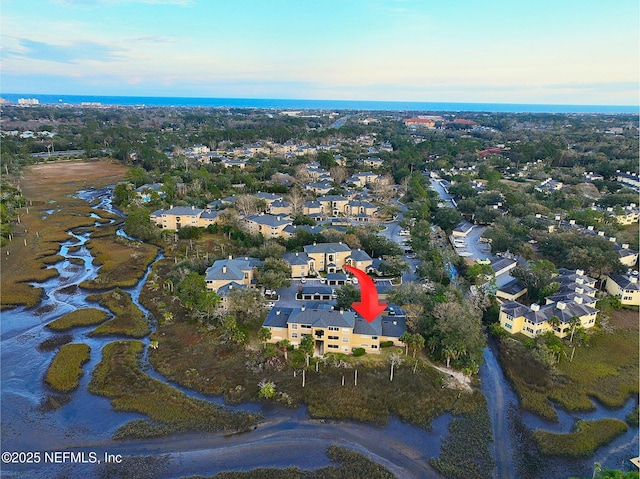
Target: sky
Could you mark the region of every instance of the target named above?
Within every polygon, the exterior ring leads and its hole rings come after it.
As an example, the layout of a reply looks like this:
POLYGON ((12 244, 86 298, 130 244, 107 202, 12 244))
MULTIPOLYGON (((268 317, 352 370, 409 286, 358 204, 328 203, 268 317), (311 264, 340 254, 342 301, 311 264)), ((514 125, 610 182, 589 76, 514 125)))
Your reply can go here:
POLYGON ((0 0, 0 92, 18 93, 197 97, 512 103, 594 105, 639 105, 640 15, 638 0, 147 0, 0 0))

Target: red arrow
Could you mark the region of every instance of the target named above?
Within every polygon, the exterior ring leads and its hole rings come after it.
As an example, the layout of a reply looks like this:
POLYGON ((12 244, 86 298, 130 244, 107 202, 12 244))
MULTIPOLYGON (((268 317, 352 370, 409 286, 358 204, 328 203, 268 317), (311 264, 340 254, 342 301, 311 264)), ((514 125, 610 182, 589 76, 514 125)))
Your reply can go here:
POLYGON ((347 265, 343 267, 356 276, 360 284, 361 302, 356 302, 352 303, 353 309, 359 313, 363 318, 369 322, 372 322, 387 307, 387 303, 378 301, 378 292, 371 278, 363 271, 347 265))

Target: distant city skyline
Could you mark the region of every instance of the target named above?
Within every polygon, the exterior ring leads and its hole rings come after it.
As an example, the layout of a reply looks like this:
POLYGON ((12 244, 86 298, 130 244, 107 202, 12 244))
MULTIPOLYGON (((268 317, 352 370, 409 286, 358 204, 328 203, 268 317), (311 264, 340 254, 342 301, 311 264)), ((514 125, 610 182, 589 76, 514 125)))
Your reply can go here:
POLYGON ((640 9, 637 0, 606 2, 595 0, 545 0, 535 1, 503 0, 434 2, 419 0, 318 0, 313 2, 240 0, 229 2, 217 0, 0 0, 1 54, 0 86, 2 92, 56 94, 357 100, 424 102, 475 102, 596 105, 639 105, 640 9))

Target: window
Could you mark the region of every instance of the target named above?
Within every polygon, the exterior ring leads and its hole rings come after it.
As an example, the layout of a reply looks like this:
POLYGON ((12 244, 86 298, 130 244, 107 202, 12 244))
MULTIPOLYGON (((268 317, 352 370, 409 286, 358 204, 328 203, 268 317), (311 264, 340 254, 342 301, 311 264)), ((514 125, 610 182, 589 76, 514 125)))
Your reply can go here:
POLYGON ((512 325, 510 324, 505 324, 506 329, 510 329, 508 330, 512 329, 512 325))
POLYGON ((330 331, 336 331, 336 332, 340 330, 340 328, 333 326, 329 326, 328 329, 330 331))
POLYGON ((367 348, 370 346, 367 344, 361 344, 361 347, 366 349, 367 348))
POLYGON ((311 326, 309 325, 301 325, 301 328, 304 329, 311 329, 311 326))
POLYGON ((372 345, 371 347, 372 349, 376 349, 379 347, 376 345, 372 345))
POLYGON ((328 347, 330 349, 338 349, 339 347, 340 346, 336 345, 329 344, 328 347))
POLYGON ((328 339, 331 340, 339 340, 339 336, 328 336, 328 339))
POLYGON ((296 324, 291 324, 290 327, 291 325, 291 329, 298 329, 298 325, 296 324))
POLYGON ((349 338, 347 337, 343 337, 342 340, 342 342, 347 343, 349 342, 349 338))
POLYGON ((351 332, 350 328, 342 328, 342 332, 345 333, 349 333, 351 332))
POLYGON ((293 338, 298 338, 298 333, 292 333, 291 336, 293 338))
POLYGON ((378 340, 378 336, 373 336, 372 339, 374 340, 378 340))

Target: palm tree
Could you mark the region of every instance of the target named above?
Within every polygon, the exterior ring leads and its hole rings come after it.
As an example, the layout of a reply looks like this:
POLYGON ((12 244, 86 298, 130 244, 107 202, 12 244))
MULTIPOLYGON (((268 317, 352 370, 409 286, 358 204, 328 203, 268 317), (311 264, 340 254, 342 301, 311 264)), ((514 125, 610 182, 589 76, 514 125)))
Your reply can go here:
POLYGON ((303 335, 302 339, 298 347, 298 348, 304 352, 305 356, 306 367, 309 368, 309 361, 310 357, 313 353, 315 344, 315 342, 311 334, 303 335))
POLYGON ((577 316, 573 316, 571 319, 569 324, 571 325, 572 329, 571 331, 570 342, 573 342, 573 339, 576 328, 582 324, 580 318, 577 316))
POLYGON ((263 349, 266 349, 266 345, 267 341, 271 339, 272 335, 270 329, 266 327, 262 327, 258 332, 258 337, 261 342, 263 342, 263 349))
POLYGON ((415 358, 418 351, 425 347, 425 340, 424 338, 421 334, 417 333, 413 335, 412 336, 411 341, 411 345, 413 349, 413 358, 415 358))
POLYGON ((450 366, 450 362, 451 358, 455 356, 458 352, 452 346, 448 345, 442 349, 442 353, 446 358, 446 367, 449 368, 450 366))
POLYGON ((286 362, 288 359, 288 349, 290 345, 290 341, 288 339, 284 339, 278 342, 277 341, 276 346, 283 351, 285 360, 286 362))
POLYGON ((401 335, 399 339, 405 346, 405 355, 409 354, 408 353, 408 349, 409 345, 412 341, 413 335, 407 331, 401 335))
POLYGON ((548 324, 554 329, 556 329, 560 326, 561 322, 559 317, 554 315, 555 316, 553 316, 547 320, 548 324))

